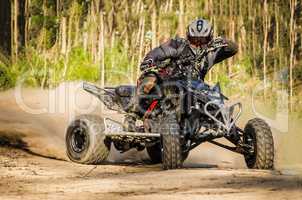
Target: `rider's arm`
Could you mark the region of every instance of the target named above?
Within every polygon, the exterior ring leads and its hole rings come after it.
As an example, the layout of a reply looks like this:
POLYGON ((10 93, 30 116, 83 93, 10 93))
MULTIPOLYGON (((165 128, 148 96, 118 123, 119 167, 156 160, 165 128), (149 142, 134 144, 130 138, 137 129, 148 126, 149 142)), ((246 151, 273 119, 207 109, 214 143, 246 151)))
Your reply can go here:
POLYGON ((149 52, 148 52, 143 61, 141 65, 141 71, 149 67, 147 66, 157 65, 155 64, 159 62, 165 60, 169 58, 176 58, 179 53, 178 48, 180 47, 181 43, 182 42, 177 39, 170 39, 170 40, 153 49, 149 52))
MULTIPOLYGON (((223 47, 218 48, 213 52, 212 56, 210 56, 212 60, 212 63, 213 65, 218 63, 222 61, 227 58, 234 56, 238 51, 238 45, 232 41, 224 38, 219 38, 218 43, 221 43, 223 47)), ((215 41, 214 42, 215 44, 215 41)))
POLYGON ((219 38, 214 39, 212 43, 210 45, 208 49, 209 51, 206 57, 206 61, 204 66, 200 71, 200 77, 203 81, 207 73, 213 66, 214 65, 222 61, 227 58, 231 57, 237 53, 238 52, 238 48, 237 44, 232 41, 226 39, 221 37, 217 37, 219 38))

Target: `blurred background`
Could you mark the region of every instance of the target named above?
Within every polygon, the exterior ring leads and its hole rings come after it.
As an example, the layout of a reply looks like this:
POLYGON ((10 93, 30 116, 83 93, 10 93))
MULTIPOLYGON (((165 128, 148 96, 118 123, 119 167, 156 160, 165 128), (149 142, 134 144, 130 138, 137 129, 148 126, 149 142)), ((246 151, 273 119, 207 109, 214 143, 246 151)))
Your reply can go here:
POLYGON ((185 37, 186 27, 190 21, 198 17, 208 19, 214 25, 215 36, 224 36, 237 42, 239 46, 239 52, 235 57, 224 62, 213 68, 207 78, 209 82, 215 82, 219 80, 225 89, 232 85, 232 91, 225 91, 232 93, 245 92, 260 81, 266 86, 275 87, 282 86, 288 89, 290 102, 298 106, 290 106, 294 109, 301 106, 299 85, 302 79, 302 31, 301 0, 196 0, 192 1, 178 0, 72 0, 1 0, 0 5, 0 61, 0 88, 5 89, 14 86, 20 76, 26 74, 25 81, 27 85, 45 88, 56 86, 63 81, 80 80, 99 81, 107 85, 134 82, 138 75, 138 66, 144 56, 150 49, 174 36, 185 37))

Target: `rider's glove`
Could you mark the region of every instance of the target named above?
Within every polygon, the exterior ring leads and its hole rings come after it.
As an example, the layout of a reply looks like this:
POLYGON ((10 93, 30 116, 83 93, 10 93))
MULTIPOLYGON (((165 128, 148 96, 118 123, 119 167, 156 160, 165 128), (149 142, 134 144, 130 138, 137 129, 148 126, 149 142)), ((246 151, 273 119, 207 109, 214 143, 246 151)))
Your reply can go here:
POLYGON ((154 66, 155 64, 152 58, 150 58, 145 60, 141 63, 140 68, 141 69, 139 70, 144 71, 149 68, 154 66))
POLYGON ((228 46, 224 38, 220 37, 216 37, 218 38, 213 39, 211 43, 209 44, 208 51, 213 51, 219 48, 228 46))

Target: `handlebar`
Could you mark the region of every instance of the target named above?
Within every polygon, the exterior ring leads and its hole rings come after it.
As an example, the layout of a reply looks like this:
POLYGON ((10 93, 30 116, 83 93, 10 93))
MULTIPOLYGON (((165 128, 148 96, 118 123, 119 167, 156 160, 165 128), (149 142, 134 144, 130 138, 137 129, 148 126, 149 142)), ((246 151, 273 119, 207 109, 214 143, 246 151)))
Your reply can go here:
POLYGON ((191 55, 180 59, 174 60, 172 60, 169 58, 165 60, 158 63, 156 63, 152 66, 150 66, 153 62, 151 59, 150 64, 148 61, 144 64, 147 66, 149 65, 149 67, 145 67, 144 68, 143 73, 158 69, 163 69, 168 67, 177 68, 181 71, 185 70, 186 72, 187 70, 186 66, 184 69, 183 64, 192 65, 192 61, 196 62, 200 62, 204 57, 206 54, 219 48, 221 48, 226 46, 228 45, 221 42, 216 43, 218 44, 212 44, 208 47, 207 48, 202 50, 202 51, 199 55, 195 56, 191 55))

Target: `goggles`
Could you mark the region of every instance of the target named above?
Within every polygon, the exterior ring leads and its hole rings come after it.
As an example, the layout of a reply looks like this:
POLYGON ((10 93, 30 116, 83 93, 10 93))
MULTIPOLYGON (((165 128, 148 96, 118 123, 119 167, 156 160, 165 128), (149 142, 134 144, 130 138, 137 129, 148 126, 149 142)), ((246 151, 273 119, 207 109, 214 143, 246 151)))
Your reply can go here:
POLYGON ((210 37, 188 37, 189 42, 194 45, 197 46, 202 46, 208 44, 212 39, 212 37, 208 36, 210 37))

